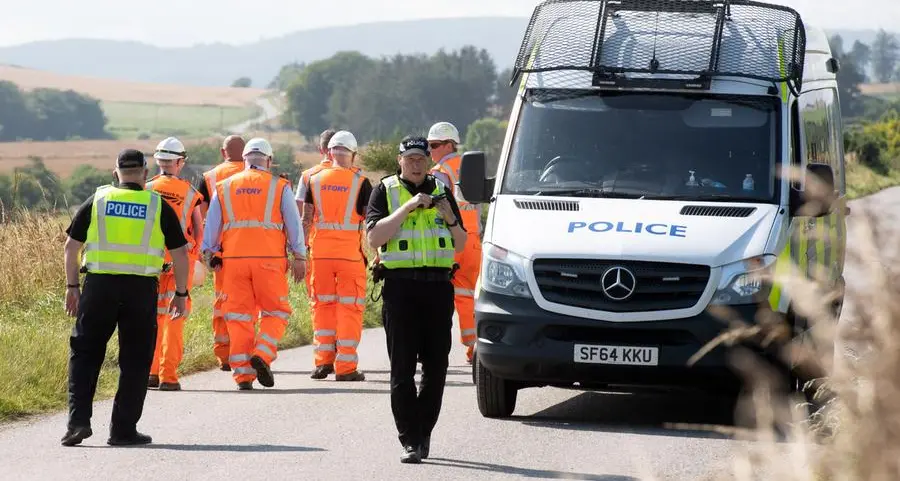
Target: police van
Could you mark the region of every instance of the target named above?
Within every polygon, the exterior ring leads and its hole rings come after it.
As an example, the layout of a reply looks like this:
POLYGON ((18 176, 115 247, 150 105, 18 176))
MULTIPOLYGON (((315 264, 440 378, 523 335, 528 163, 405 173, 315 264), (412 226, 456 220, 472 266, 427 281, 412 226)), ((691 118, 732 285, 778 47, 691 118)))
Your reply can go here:
MULTIPOLYGON (((478 337, 473 372, 481 414, 490 418, 512 415, 520 388, 551 386, 586 389, 649 386, 692 386, 723 389, 736 379, 725 347, 716 348, 694 363, 691 357, 728 327, 719 310, 753 324, 760 309, 783 314, 801 333, 802 317, 794 313, 787 285, 763 282, 763 274, 794 267, 803 273, 823 272, 828 285, 843 293, 846 203, 842 127, 836 76, 839 67, 823 31, 806 25, 795 9, 747 0, 549 0, 537 6, 526 31, 509 85, 521 80, 496 172, 487 177, 484 152, 466 152, 462 161, 460 187, 466 201, 489 204, 475 314, 478 337), (811 185, 825 186, 826 201, 809 202, 811 185)), ((843 302, 841 293, 833 306, 837 315, 843 302)))

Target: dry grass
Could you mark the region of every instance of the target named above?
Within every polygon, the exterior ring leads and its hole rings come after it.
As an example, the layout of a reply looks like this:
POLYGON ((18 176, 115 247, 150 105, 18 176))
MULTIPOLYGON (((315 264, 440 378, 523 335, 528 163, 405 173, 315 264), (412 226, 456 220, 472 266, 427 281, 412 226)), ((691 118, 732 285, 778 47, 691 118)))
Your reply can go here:
POLYGON ((65 90, 74 90, 106 102, 124 102, 157 103, 185 105, 244 106, 252 103, 255 99, 268 93, 265 89, 250 88, 208 87, 135 82, 110 79, 64 75, 51 72, 4 65, 0 65, 0 80, 8 80, 14 82, 21 88, 28 91, 38 88, 51 88, 65 90))
POLYGON ((865 95, 871 95, 875 96, 884 95, 895 95, 900 94, 900 82, 893 83, 882 83, 864 84, 860 85, 860 91, 865 95))

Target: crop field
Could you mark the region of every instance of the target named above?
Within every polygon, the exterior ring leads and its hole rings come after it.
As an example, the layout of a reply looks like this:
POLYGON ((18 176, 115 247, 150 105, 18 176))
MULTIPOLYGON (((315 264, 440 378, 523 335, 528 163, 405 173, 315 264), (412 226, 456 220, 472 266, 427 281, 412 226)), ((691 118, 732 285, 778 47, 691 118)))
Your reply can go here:
POLYGON ((873 84, 866 84, 860 85, 860 90, 862 94, 866 95, 884 97, 894 99, 900 99, 900 82, 895 83, 873 84))
POLYGON ((223 132, 230 126, 235 125, 259 115, 260 109, 253 105, 240 107, 211 105, 190 105, 126 102, 111 102, 103 101, 102 107, 108 120, 107 130, 120 139, 143 138, 151 134, 186 136, 201 136, 216 132, 223 132))

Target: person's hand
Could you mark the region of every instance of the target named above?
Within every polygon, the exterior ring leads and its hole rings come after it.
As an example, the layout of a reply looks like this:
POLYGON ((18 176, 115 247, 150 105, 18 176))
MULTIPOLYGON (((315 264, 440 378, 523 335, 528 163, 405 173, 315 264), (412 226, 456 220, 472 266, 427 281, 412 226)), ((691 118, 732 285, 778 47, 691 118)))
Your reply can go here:
POLYGON ((407 212, 412 212, 420 207, 426 208, 430 208, 432 205, 432 201, 431 196, 423 193, 419 193, 407 202, 404 206, 407 212))
POLYGON ((78 306, 80 295, 80 291, 78 287, 69 287, 66 291, 65 306, 66 312, 68 316, 75 317, 78 311, 78 306))
POLYGON ((306 260, 302 258, 296 258, 291 261, 291 269, 293 278, 298 284, 304 282, 307 268, 306 264, 306 260))
POLYGON ((444 198, 437 202, 436 206, 441 216, 444 220, 446 224, 452 224, 457 222, 456 216, 452 209, 448 199, 444 198))
POLYGON ((187 302, 187 297, 182 297, 176 295, 170 302, 168 310, 170 315, 172 319, 177 319, 183 317, 187 317, 189 313, 186 306, 187 302))

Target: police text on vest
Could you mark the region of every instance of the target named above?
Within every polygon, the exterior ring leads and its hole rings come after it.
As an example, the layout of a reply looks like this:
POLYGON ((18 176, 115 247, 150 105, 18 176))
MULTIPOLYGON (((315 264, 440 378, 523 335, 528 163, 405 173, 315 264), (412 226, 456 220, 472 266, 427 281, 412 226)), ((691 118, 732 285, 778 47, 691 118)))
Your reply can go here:
POLYGON ((125 202, 109 201, 106 204, 105 215, 110 216, 138 219, 147 219, 147 206, 145 205, 125 202))

